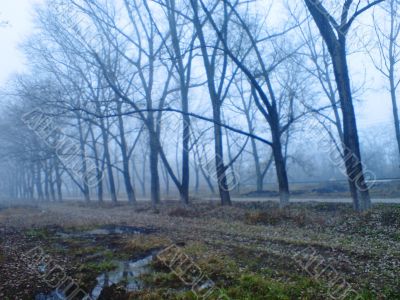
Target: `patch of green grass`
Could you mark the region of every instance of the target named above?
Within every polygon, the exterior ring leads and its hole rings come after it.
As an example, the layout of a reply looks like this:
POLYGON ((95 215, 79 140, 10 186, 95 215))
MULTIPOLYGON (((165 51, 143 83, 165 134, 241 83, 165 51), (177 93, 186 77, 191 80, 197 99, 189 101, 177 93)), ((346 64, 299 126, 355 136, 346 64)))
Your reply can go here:
POLYGON ((203 259, 198 260, 198 265, 204 274, 207 274, 207 276, 214 280, 219 280, 231 282, 235 278, 236 278, 240 271, 239 267, 235 261, 228 257, 214 254, 215 255, 210 255, 203 259))
POLYGON ((184 284, 178 276, 177 276, 172 272, 167 273, 161 272, 153 272, 151 273, 142 275, 141 278, 146 285, 148 286, 160 288, 180 288, 184 286, 184 284))
POLYGON ((205 253, 208 253, 209 251, 209 247, 204 243, 196 241, 189 241, 185 246, 183 251, 188 255, 193 258, 201 256, 205 253))
POLYGON ((396 299, 396 297, 398 298, 400 294, 400 287, 399 282, 400 280, 397 280, 397 286, 388 286, 383 289, 383 295, 384 295, 386 299, 396 299))
POLYGON ((111 271, 117 268, 117 266, 114 261, 108 260, 102 260, 104 261, 96 262, 87 262, 83 264, 80 268, 81 271, 85 271, 97 273, 101 273, 109 271, 111 271))
POLYGON ((391 237, 392 239, 398 242, 400 242, 400 232, 396 232, 392 234, 391 237))
POLYGON ((399 226, 400 224, 400 209, 396 207, 391 207, 393 208, 387 209, 387 208, 382 211, 380 215, 380 222, 385 226, 399 226))
POLYGON ((226 294, 233 299, 254 300, 260 300, 264 299, 279 300, 304 299, 304 300, 325 299, 324 292, 321 285, 311 280, 306 278, 290 283, 285 283, 255 274, 245 274, 240 276, 236 282, 231 286, 225 289, 226 294))
POLYGON ((138 299, 149 300, 171 299, 178 300, 189 300, 193 299, 194 300, 199 298, 190 298, 186 297, 184 298, 178 297, 174 291, 169 289, 146 289, 144 290, 137 291, 129 293, 129 300, 134 300, 138 299))
POLYGON ((104 253, 108 253, 110 251, 106 250, 103 246, 89 246, 87 247, 78 247, 71 250, 71 254, 75 255, 76 256, 86 256, 104 252, 104 253))
POLYGON ((44 239, 48 238, 50 234, 48 230, 49 229, 43 228, 34 228, 27 230, 25 233, 28 237, 40 239, 44 239))

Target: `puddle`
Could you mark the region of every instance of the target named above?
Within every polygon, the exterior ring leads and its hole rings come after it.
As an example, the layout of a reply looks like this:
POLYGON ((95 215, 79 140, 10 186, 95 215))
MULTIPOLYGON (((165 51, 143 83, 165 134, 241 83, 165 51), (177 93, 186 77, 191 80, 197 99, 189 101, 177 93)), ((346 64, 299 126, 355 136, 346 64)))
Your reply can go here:
POLYGON ((154 230, 146 228, 135 227, 131 226, 118 226, 111 225, 107 226, 103 226, 99 228, 92 230, 84 232, 85 233, 89 235, 98 235, 117 234, 145 234, 154 232, 154 230))
POLYGON ((40 294, 35 296, 35 300, 60 300, 67 299, 64 294, 61 294, 56 291, 53 291, 52 293, 45 295, 47 294, 40 294))
POLYGON ((136 227, 132 226, 118 225, 108 225, 86 231, 78 232, 58 232, 57 235, 63 238, 70 238, 89 237, 107 235, 111 235, 134 234, 147 234, 154 233, 156 230, 149 228, 136 227))
MULTIPOLYGON (((153 253, 139 260, 123 261, 113 261, 117 267, 114 270, 101 274, 96 278, 97 282, 95 287, 91 292, 91 299, 95 300, 98 299, 105 287, 109 287, 114 284, 125 287, 126 291, 131 291, 140 290, 142 287, 142 283, 139 278, 141 274, 145 274, 151 272, 150 264, 155 254, 153 253)), ((110 235, 127 235, 150 234, 156 232, 156 229, 122 225, 107 225, 90 230, 78 232, 59 231, 55 234, 59 237, 67 239, 87 239, 92 240, 103 239, 110 235)), ((35 296, 34 300, 62 300, 69 299, 67 296, 57 291, 52 291, 51 293, 47 294, 42 293, 35 296)), ((39 266, 39 272, 45 272, 45 269, 41 269, 43 266, 39 266)))
POLYGON ((153 255, 150 255, 142 259, 134 261, 117 262, 118 267, 114 270, 109 272, 104 273, 97 277, 97 285, 93 290, 91 295, 93 299, 97 299, 100 295, 103 289, 110 286, 114 284, 119 284, 125 287, 126 291, 135 291, 139 290, 143 287, 140 278, 139 280, 140 275, 144 274, 148 274, 151 270, 149 266, 153 258, 153 255))
MULTIPOLYGON (((91 292, 91 299, 95 300, 99 298, 104 288, 109 287, 114 284, 117 284, 124 287, 127 292, 136 291, 141 289, 144 286, 139 277, 143 274, 147 274, 151 272, 150 264, 154 256, 154 253, 141 259, 132 261, 115 261, 117 268, 111 271, 100 274, 96 279, 97 283, 93 290, 91 292)), ((64 300, 69 299, 64 294, 57 291, 54 291, 49 294, 39 294, 35 296, 35 300, 64 300)))

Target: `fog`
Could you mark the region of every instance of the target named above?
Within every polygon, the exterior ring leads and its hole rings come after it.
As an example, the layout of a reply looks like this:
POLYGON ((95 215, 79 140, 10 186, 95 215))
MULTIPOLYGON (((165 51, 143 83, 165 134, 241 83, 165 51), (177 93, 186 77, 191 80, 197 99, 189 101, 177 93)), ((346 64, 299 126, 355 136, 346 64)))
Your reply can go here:
MULTIPOLYGON (((297 234, 304 243, 313 227, 330 230, 322 239, 338 234, 344 227, 350 239, 369 238, 370 231, 352 233, 350 223, 385 227, 378 230, 396 241, 386 247, 398 246, 398 236, 389 235, 399 226, 397 211, 400 198, 400 125, 398 110, 400 83, 400 24, 398 0, 354 1, 281 0, 277 1, 151 0, 35 0, 0 3, 0 156, 0 224, 9 222, 18 234, 26 227, 40 228, 32 235, 40 241, 47 235, 89 241, 87 247, 98 247, 96 237, 107 245, 108 256, 115 258, 112 237, 120 243, 121 236, 138 234, 140 241, 132 240, 122 249, 135 249, 135 260, 119 260, 113 268, 102 265, 110 274, 101 272, 86 282, 97 283, 86 296, 96 299, 116 299, 116 289, 107 297, 108 278, 114 278, 116 286, 125 281, 125 293, 159 288, 145 281, 130 286, 126 274, 134 274, 135 280, 148 271, 157 250, 163 249, 167 237, 175 246, 188 236, 172 237, 170 233, 176 230, 169 217, 194 226, 208 220, 217 227, 238 221, 256 236, 282 230, 278 235, 289 239, 297 234), (154 236, 153 227, 166 232, 154 236), (68 226, 75 228, 76 233, 69 232, 68 226), (277 226, 272 232, 266 226, 277 226)), ((241 287, 235 291, 227 269, 224 274, 213 280, 225 286, 210 296, 220 300, 223 294, 229 299, 279 299, 280 287, 271 294, 258 286, 247 291, 243 278, 236 282, 241 287)), ((374 290, 349 276, 362 295, 382 296, 385 288, 374 280, 374 290)), ((71 293, 41 289, 34 299, 69 298, 71 293)), ((159 290, 156 299, 192 299, 174 294, 169 298, 159 290)), ((388 278, 388 298, 399 293, 388 278)), ((282 250, 277 245, 275 250, 297 258, 293 248, 282 250)), ((316 290, 307 299, 318 299, 327 295, 316 290)), ((206 283, 191 289, 194 294, 208 288, 206 283)), ((281 299, 304 299, 297 296, 289 297, 285 290, 281 299)), ((240 265, 241 259, 224 253, 240 265)), ((243 247, 242 242, 233 242, 234 246, 243 247)), ((251 278, 252 284, 261 284, 257 279, 251 278)), ((374 276, 384 272, 377 267, 374 276)), ((36 256, 46 255, 40 248, 36 256)), ((159 260, 166 263, 161 250, 159 260)), ((229 233, 244 237, 244 232, 229 233)), ((94 271, 105 271, 97 265, 94 271)))

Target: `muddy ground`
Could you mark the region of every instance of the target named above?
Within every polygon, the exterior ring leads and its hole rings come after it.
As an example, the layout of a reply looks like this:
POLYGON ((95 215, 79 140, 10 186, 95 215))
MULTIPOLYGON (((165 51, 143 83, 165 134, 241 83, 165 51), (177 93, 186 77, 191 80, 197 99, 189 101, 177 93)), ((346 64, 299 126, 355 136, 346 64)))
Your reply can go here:
POLYGON ((0 299, 50 299, 57 281, 46 278, 50 263, 39 262, 32 249, 42 249, 47 261, 62 267, 66 275, 70 276, 81 290, 90 294, 97 288, 96 299, 197 299, 185 276, 176 276, 173 263, 169 268, 157 258, 157 254, 173 244, 210 280, 195 291, 199 297, 203 293, 209 293, 209 299, 327 299, 331 296, 346 299, 400 299, 400 205, 379 204, 366 214, 354 214, 349 204, 321 203, 295 204, 282 211, 273 202, 234 203, 233 207, 221 207, 215 202, 198 202, 188 207, 181 207, 178 203, 170 201, 161 205, 155 212, 147 202, 134 205, 89 204, 77 203, 21 205, 12 207, 0 207, 0 299), (99 289, 99 278, 113 276, 120 266, 133 266, 136 261, 150 257, 147 266, 132 278, 122 271, 125 277, 120 280, 112 280, 99 289))

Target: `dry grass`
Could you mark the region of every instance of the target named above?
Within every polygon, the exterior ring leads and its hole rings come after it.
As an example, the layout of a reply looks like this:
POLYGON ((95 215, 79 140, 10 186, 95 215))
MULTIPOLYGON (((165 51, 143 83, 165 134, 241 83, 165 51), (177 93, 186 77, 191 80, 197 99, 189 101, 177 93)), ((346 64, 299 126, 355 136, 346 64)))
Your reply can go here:
POLYGON ((198 211, 191 209, 180 207, 173 209, 168 213, 169 216, 174 217, 193 218, 199 217, 200 215, 198 211))
POLYGON ((278 225, 287 222, 294 222, 297 226, 302 227, 306 225, 310 221, 307 215, 304 211, 295 212, 285 209, 274 209, 270 210, 264 211, 259 211, 246 214, 245 219, 245 223, 252 225, 278 225))
POLYGON ((124 247, 124 251, 131 253, 133 254, 131 255, 138 255, 147 253, 150 251, 157 249, 161 249, 166 247, 171 244, 171 242, 168 238, 155 235, 150 235, 146 236, 142 235, 138 235, 138 236, 133 238, 128 241, 124 247))

